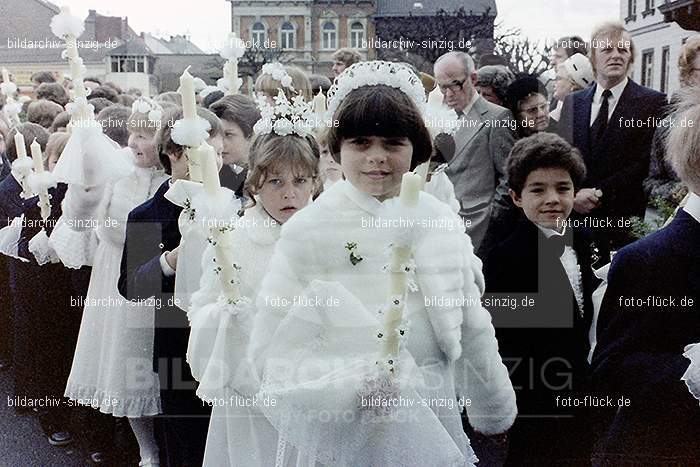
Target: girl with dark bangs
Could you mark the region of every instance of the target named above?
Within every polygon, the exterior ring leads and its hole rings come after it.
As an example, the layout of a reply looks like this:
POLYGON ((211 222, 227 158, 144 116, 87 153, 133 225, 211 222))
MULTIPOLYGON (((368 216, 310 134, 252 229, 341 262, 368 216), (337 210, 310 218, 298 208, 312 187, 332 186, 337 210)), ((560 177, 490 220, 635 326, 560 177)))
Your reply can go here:
POLYGON ((405 265, 416 285, 402 303, 405 320, 399 328, 381 327, 387 298, 396 270, 386 266, 388 248, 396 238, 396 229, 384 227, 385 216, 395 212, 404 174, 428 160, 433 146, 421 114, 426 98, 418 77, 402 64, 383 62, 361 62, 345 70, 329 91, 329 111, 334 117, 327 141, 346 178, 333 184, 319 198, 285 223, 257 297, 248 355, 261 382, 258 398, 275 402, 258 406, 278 433, 276 465, 440 465, 473 465, 477 460, 463 431, 457 397, 469 400, 469 419, 477 432, 488 435, 502 434, 512 425, 516 412, 514 391, 499 355, 489 314, 479 303, 484 284, 480 263, 457 215, 445 204, 425 192, 419 192, 416 211, 435 228, 415 226, 411 261, 405 265), (396 379, 383 371, 386 360, 377 360, 385 332, 393 332, 402 344, 397 363, 396 379), (408 394, 413 404, 396 408, 367 408, 363 394, 396 401, 408 394), (365 377, 377 371, 387 377, 388 386, 374 385, 378 380, 365 377))

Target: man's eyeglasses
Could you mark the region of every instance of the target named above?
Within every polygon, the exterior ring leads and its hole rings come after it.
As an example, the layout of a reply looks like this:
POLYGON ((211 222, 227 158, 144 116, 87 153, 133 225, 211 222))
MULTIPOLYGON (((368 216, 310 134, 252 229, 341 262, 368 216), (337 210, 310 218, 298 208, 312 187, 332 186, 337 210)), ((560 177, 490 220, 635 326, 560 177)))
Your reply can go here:
POLYGON ((458 91, 462 89, 462 87, 466 81, 467 79, 466 77, 465 79, 459 80, 454 80, 452 81, 448 84, 438 84, 438 86, 440 90, 443 94, 448 90, 453 92, 453 93, 458 91))

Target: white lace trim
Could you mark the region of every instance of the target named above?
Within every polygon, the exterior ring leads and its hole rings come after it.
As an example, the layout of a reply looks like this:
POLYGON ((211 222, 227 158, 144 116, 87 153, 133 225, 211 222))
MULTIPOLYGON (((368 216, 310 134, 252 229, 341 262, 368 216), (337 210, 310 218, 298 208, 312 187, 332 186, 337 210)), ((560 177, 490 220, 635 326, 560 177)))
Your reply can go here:
POLYGON ((584 303, 582 285, 582 277, 576 254, 571 248, 567 246, 564 253, 561 257, 561 261, 573 290, 574 294, 580 313, 583 313, 584 307, 584 303))
POLYGON ((97 240, 94 234, 94 230, 90 230, 78 231, 71 229, 69 225, 62 221, 60 221, 53 230, 49 239, 49 246, 53 248, 57 255, 65 266, 72 269, 78 269, 84 266, 92 266, 94 252, 97 245, 97 240))
POLYGON ((136 397, 125 397, 122 394, 99 390, 95 387, 91 387, 68 383, 64 396, 82 405, 89 406, 103 413, 112 415, 116 417, 134 417, 152 416, 162 413, 161 403, 158 388, 144 391, 136 397))

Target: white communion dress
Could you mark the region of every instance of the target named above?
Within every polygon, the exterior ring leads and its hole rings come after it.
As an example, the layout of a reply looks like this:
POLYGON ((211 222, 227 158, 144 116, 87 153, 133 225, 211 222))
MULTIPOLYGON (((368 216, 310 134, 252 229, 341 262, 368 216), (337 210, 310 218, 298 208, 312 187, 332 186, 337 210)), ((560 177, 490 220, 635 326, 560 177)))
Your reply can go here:
POLYGON ((477 460, 462 428, 458 396, 467 406, 470 423, 483 434, 503 433, 512 425, 516 414, 515 395, 505 367, 502 363, 489 313, 479 304, 484 285, 480 263, 457 215, 446 205, 427 193, 420 193, 416 219, 408 230, 413 246, 413 289, 406 298, 403 349, 396 363, 398 371, 394 380, 384 378, 386 368, 376 365, 381 347, 383 312, 389 291, 389 276, 386 272, 389 248, 398 233, 385 223, 393 219, 397 199, 381 202, 341 180, 285 224, 257 299, 249 356, 262 380, 258 400, 273 402, 258 406, 279 433, 274 465, 409 466, 472 466, 477 460), (376 406, 373 401, 393 400, 397 407, 376 406))
POLYGON ((159 386, 156 374, 152 370, 154 303, 147 301, 140 303, 131 302, 120 296, 117 286, 124 243, 127 217, 130 211, 150 198, 168 177, 162 170, 135 168, 130 174, 115 181, 86 190, 77 185, 70 185, 63 203, 63 213, 51 235, 49 243, 65 266, 76 269, 85 266, 92 266, 89 288, 83 304, 77 304, 83 311, 79 335, 65 395, 72 400, 115 416, 139 417, 158 414, 160 410, 159 386))
POLYGON ((201 288, 194 294, 188 315, 191 329, 187 358, 194 376, 200 383, 197 393, 204 400, 213 405, 203 465, 212 467, 227 466, 266 467, 275 465, 275 449, 277 445, 277 432, 257 407, 253 405, 259 384, 246 357, 254 308, 246 299, 254 299, 269 265, 281 228, 259 204, 245 210, 244 215, 233 223, 233 230, 226 232, 229 257, 238 268, 241 295, 245 300, 237 306, 230 305, 221 294, 222 289, 217 270, 214 247, 210 245, 202 257, 202 269, 201 288))

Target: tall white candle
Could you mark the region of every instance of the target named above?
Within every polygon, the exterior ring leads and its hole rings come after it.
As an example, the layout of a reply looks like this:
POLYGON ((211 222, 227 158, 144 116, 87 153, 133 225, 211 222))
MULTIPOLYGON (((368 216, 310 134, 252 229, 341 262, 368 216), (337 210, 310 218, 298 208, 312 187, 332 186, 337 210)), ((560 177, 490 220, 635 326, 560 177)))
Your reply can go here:
MULTIPOLYGON (((44 172, 43 158, 41 148, 35 138, 30 147, 35 173, 40 174, 44 172)), ((39 197, 38 205, 41 211, 41 218, 45 221, 49 218, 51 211, 51 207, 48 189, 44 189, 37 193, 39 197)))
POLYGON ((4 67, 2 69, 2 78, 4 83, 9 83, 10 81, 9 74, 8 70, 4 67))
POLYGON ((200 148, 185 148, 188 164, 189 180, 197 182, 202 182, 202 156, 201 145, 200 148))
MULTIPOLYGON (((391 249, 389 287, 389 308, 385 311, 384 322, 385 335, 383 340, 382 357, 387 361, 396 358, 399 353, 400 334, 399 329, 403 320, 404 310, 408 287, 407 271, 402 268, 410 262, 412 254, 411 246, 395 245, 391 249), (399 301, 398 305, 393 301, 398 297, 399 301)), ((417 207, 422 180, 420 175, 408 172, 403 175, 399 199, 402 207, 417 207)))
POLYGON ((413 207, 417 206, 422 183, 421 176, 415 173, 409 172, 403 174, 400 195, 400 201, 403 206, 408 207, 413 207))
POLYGON ((420 177, 421 181, 421 189, 425 188, 424 187, 427 182, 427 178, 429 171, 429 161, 421 164, 415 169, 414 173, 415 173, 420 177))
POLYGON ((213 228, 213 235, 215 255, 217 266, 221 268, 219 271, 219 277, 225 298, 231 301, 237 301, 240 297, 240 291, 237 279, 238 277, 237 271, 234 269, 233 262, 230 257, 231 243, 229 233, 218 228, 213 228))
POLYGON ((194 86, 194 80, 188 71, 190 67, 188 66, 180 77, 180 92, 182 100, 183 116, 186 119, 192 119, 196 118, 196 104, 194 86))
POLYGON ((17 132, 14 137, 16 152, 18 158, 24 157, 28 157, 26 150, 25 141, 22 133, 17 132))
POLYGON ((217 163, 217 157, 214 148, 205 141, 202 144, 199 149, 201 152, 202 178, 202 182, 206 193, 212 196, 216 196, 221 188, 219 176, 219 169, 217 163))
POLYGON ((35 173, 40 173, 44 172, 44 167, 42 153, 41 148, 38 142, 34 139, 30 146, 30 151, 31 151, 34 168, 35 173))
POLYGON ((317 114, 322 115, 327 111, 327 104, 326 97, 321 89, 316 96, 314 96, 313 103, 314 112, 317 114))

